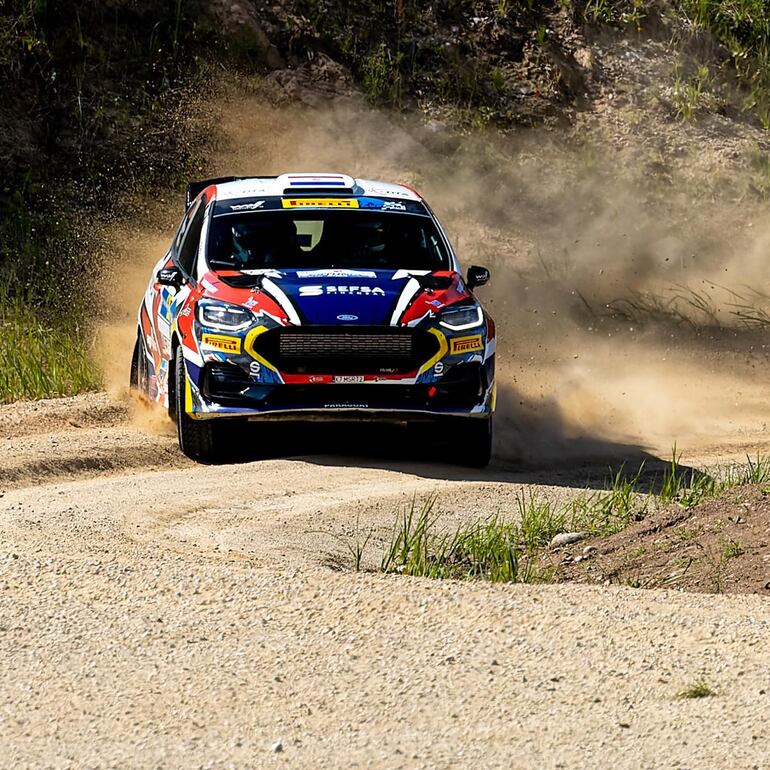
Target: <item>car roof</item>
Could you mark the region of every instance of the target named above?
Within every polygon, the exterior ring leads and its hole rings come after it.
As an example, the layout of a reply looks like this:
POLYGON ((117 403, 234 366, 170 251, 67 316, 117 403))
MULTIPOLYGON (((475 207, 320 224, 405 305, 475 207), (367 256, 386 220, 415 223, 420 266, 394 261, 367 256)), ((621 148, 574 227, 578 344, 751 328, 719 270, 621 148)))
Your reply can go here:
POLYGON ((341 173, 292 172, 273 177, 250 177, 216 184, 216 200, 242 199, 252 197, 289 197, 293 195, 311 193, 318 196, 339 194, 350 195, 352 190, 354 195, 371 197, 394 198, 416 201, 422 200, 418 193, 405 185, 373 180, 358 179, 341 173))

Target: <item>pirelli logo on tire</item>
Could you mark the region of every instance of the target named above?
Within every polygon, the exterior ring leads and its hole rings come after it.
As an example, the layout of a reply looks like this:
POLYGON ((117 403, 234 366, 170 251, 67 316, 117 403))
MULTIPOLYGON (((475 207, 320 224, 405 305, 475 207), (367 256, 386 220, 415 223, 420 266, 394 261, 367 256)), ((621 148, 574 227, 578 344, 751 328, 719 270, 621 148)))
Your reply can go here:
POLYGON ((303 198, 293 199, 282 199, 282 206, 289 209, 298 208, 359 208, 359 203, 357 199, 323 198, 303 198))
POLYGON ((241 338, 224 335, 203 334, 201 340, 201 346, 218 350, 229 353, 239 353, 241 350, 241 338))
POLYGON ((459 337, 450 340, 450 354, 459 354, 484 350, 483 349, 483 344, 481 335, 473 335, 469 336, 459 337))

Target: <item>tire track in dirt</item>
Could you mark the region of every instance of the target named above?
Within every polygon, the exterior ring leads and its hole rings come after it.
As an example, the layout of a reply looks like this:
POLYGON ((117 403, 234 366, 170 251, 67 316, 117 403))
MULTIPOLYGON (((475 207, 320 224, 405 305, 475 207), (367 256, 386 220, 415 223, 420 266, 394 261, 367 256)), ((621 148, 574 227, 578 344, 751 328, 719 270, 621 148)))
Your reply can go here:
POLYGON ((0 719, 1 766, 62 768, 132 766, 216 768, 229 766, 358 767, 656 767, 673 766, 760 768, 767 757, 770 626, 768 604, 757 597, 711 596, 583 587, 471 584, 338 572, 325 567, 342 550, 338 538, 373 529, 372 562, 389 536, 395 510, 414 496, 437 492, 448 522, 514 510, 515 496, 528 488, 563 495, 585 475, 586 467, 499 468, 469 476, 460 469, 393 458, 316 455, 209 467, 190 464, 177 452, 174 435, 149 432, 131 423, 131 412, 100 395, 16 406, 0 410, 0 435, 10 447, 0 458, 0 719), (703 677, 718 694, 698 702, 676 700, 676 693, 703 677), (276 756, 270 746, 280 738, 284 751, 276 756))

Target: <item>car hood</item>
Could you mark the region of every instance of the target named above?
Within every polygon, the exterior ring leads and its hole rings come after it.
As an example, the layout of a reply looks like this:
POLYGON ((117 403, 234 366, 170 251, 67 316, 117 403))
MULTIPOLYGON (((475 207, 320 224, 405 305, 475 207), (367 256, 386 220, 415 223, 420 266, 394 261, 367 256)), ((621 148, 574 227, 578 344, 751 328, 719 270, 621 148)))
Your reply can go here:
MULTIPOLYGON (((416 278, 426 275, 425 271, 385 270, 308 269, 292 271, 280 270, 280 276, 271 277, 269 282, 285 295, 286 299, 294 308, 304 323, 327 325, 350 324, 373 325, 385 325, 398 323, 400 317, 415 297, 422 293, 422 287, 416 278)), ((270 293, 269 283, 265 282, 264 289, 270 293)))

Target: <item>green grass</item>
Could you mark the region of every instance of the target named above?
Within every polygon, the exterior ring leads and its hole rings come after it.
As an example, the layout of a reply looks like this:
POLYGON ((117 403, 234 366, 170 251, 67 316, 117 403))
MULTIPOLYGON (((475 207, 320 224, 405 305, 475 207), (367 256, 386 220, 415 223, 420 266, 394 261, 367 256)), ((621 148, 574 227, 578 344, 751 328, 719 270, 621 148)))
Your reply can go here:
POLYGON ((64 323, 59 318, 46 323, 19 297, 11 297, 0 289, 0 403, 21 399, 35 399, 58 396, 64 396, 97 389, 101 386, 101 376, 91 357, 91 338, 78 324, 64 323))
POLYGON ((722 555, 725 561, 726 560, 737 558, 744 553, 743 547, 738 542, 730 540, 724 547, 722 555))
POLYGON ((564 531, 567 524, 567 518, 566 511, 558 509, 550 499, 538 496, 532 493, 526 494, 522 492, 517 497, 517 507, 518 533, 523 547, 530 553, 541 547, 546 546, 555 535, 564 531))
POLYGON ((709 31, 730 53, 731 61, 747 93, 745 107, 754 111, 765 128, 770 128, 770 5, 764 0, 681 0, 680 6, 693 23, 709 31))
MULTIPOLYGON (((651 0, 586 0, 582 16, 588 23, 621 25, 634 24, 638 27, 647 19, 665 16, 677 23, 682 30, 695 31, 700 43, 706 37, 718 43, 727 54, 727 63, 734 69, 743 92, 743 109, 754 113, 765 130, 770 128, 770 4, 765 0, 674 0, 666 10, 651 0)), ((699 67, 689 78, 677 76, 674 86, 674 102, 680 119, 688 121, 692 120, 705 98, 715 103, 710 85, 711 80, 705 67, 699 67)))
POLYGON ((701 679, 689 685, 683 690, 678 693, 676 697, 679 699, 698 699, 708 697, 715 696, 716 692, 708 685, 708 683, 701 679))
POLYGON ((624 529, 633 521, 643 518, 647 513, 649 502, 649 496, 641 491, 640 482, 644 467, 643 463, 633 476, 628 476, 622 468, 609 478, 606 490, 586 491, 566 504, 568 514, 565 518, 571 531, 586 531, 593 536, 608 536, 624 529))
POLYGON ((442 530, 434 496, 419 505, 415 499, 399 514, 390 546, 381 564, 383 572, 444 579, 449 578, 469 580, 481 579, 493 582, 547 582, 553 577, 553 570, 539 567, 540 558, 555 535, 565 531, 580 530, 593 535, 613 533, 625 527, 633 519, 643 515, 647 508, 647 496, 638 492, 639 473, 629 478, 620 470, 609 479, 608 490, 584 493, 568 503, 560 506, 547 497, 521 492, 516 499, 516 514, 509 518, 494 516, 479 522, 464 523, 451 531, 442 530))
POLYGON ((485 580, 492 582, 543 582, 548 576, 536 568, 533 561, 522 546, 521 528, 519 524, 494 517, 484 521, 462 525, 452 532, 443 532, 437 527, 438 515, 435 510, 436 497, 430 497, 419 506, 415 499, 400 513, 390 547, 383 558, 381 567, 383 572, 442 579, 485 580))
POLYGON ((371 101, 378 102, 387 99, 396 107, 400 107, 402 100, 402 87, 401 64, 404 55, 400 51, 393 53, 383 45, 377 48, 364 59, 361 69, 361 77, 364 91, 371 101))
POLYGON ((646 16, 646 0, 587 0, 583 10, 583 16, 585 20, 594 23, 617 24, 632 24, 639 26, 646 16))
MULTIPOLYGON (((607 536, 623 530, 633 521, 643 519, 653 507, 675 504, 689 508, 741 485, 763 483, 770 477, 770 457, 747 458, 747 464, 720 469, 709 474, 682 466, 675 445, 670 462, 658 477, 643 476, 644 466, 631 476, 620 470, 610 476, 604 490, 587 490, 561 505, 545 496, 522 492, 516 499, 516 509, 511 516, 495 516, 476 522, 465 523, 448 530, 442 526, 434 495, 419 504, 415 498, 398 516, 391 541, 381 563, 382 572, 442 579, 480 580, 512 583, 550 582, 556 570, 543 567, 548 547, 554 536, 562 532, 579 531, 591 536, 607 536)), ((721 565, 725 560, 739 556, 743 552, 738 544, 730 543, 723 550, 715 579, 716 590, 721 591, 721 565)), ((696 533, 681 529, 679 534, 684 541, 696 533)), ((360 552, 355 567, 360 568, 360 552)))
POLYGON ((707 66, 703 65, 687 78, 683 78, 678 74, 673 85, 673 98, 677 116, 681 121, 692 122, 704 100, 704 95, 710 90, 710 74, 707 66))

